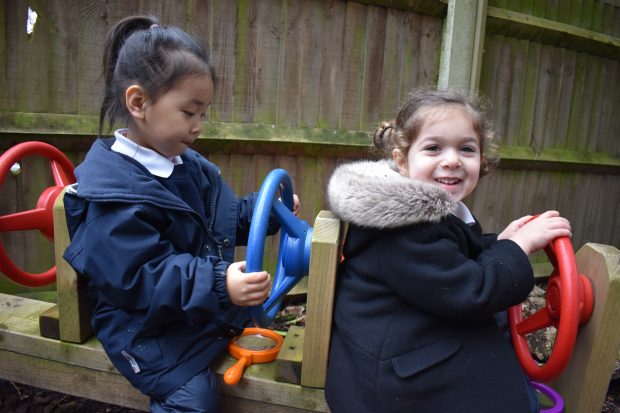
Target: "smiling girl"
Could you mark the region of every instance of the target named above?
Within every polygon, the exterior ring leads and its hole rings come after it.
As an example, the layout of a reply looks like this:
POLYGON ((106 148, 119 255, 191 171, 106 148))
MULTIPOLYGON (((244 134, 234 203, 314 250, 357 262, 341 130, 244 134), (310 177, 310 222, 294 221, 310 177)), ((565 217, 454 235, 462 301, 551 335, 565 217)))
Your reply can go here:
POLYGON ((339 269, 325 397, 332 412, 483 412, 522 413, 538 411, 538 402, 495 316, 524 300, 534 285, 533 271, 527 257, 558 236, 570 236, 570 223, 554 211, 548 211, 528 223, 529 215, 512 222, 500 235, 483 234, 480 225, 462 201, 474 191, 480 177, 496 165, 490 154, 494 133, 480 105, 455 92, 423 90, 412 92, 394 121, 383 122, 373 135, 374 145, 392 157, 392 161, 364 161, 340 166, 329 180, 328 193, 330 208, 349 225, 343 251, 344 259, 339 269))

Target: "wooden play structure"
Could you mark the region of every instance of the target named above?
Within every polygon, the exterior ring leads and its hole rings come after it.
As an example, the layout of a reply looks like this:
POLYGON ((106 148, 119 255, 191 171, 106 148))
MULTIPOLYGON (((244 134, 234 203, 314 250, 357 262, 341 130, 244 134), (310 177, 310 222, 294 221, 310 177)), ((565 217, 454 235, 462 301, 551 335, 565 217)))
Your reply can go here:
MULTIPOLYGON (((49 203, 34 210, 40 214, 51 212, 53 219, 53 236, 56 254, 57 305, 0 293, 0 378, 11 380, 74 395, 148 411, 148 399, 131 386, 111 364, 89 327, 90 309, 84 281, 61 257, 69 242, 63 202, 62 180, 51 189, 61 188, 49 203)), ((312 235, 307 293, 306 327, 291 327, 274 362, 248 366, 239 384, 231 386, 222 383, 225 411, 230 412, 328 412, 322 391, 325 381, 337 266, 339 261, 343 226, 329 211, 321 211, 316 218, 312 235)), ((620 314, 616 311, 620 301, 620 250, 600 244, 586 244, 576 255, 577 270, 591 281, 595 305, 589 320, 578 335, 573 355, 565 371, 552 385, 564 396, 567 412, 597 411, 602 405, 620 346, 620 330, 614 328, 620 320, 620 314)), ((216 371, 221 377, 236 361, 227 354, 218 361, 216 371)), ((554 260, 560 262, 559 254, 554 260)))

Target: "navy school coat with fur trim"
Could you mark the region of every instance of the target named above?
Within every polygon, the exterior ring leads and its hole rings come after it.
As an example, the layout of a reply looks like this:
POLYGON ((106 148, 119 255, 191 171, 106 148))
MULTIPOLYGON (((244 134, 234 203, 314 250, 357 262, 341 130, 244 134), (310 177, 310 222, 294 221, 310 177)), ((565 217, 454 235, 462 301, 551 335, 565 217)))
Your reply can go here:
MULTIPOLYGON (((219 169, 196 152, 188 149, 182 156, 184 164, 177 166, 168 180, 179 188, 190 188, 185 193, 202 211, 198 212, 183 199, 169 190, 139 163, 110 149, 114 139, 97 139, 83 163, 76 168, 77 194, 66 193, 65 205, 71 242, 63 256, 76 271, 88 279, 89 292, 94 308, 91 324, 106 352, 117 369, 140 391, 157 399, 165 397, 207 366, 225 350, 231 336, 239 333, 249 320, 246 309, 232 305, 226 290, 225 271, 234 257, 234 245, 246 245, 256 193, 238 199, 222 179, 219 169)), ((278 227, 271 222, 269 233, 274 233, 278 227)))
POLYGON ((513 242, 482 234, 478 222, 470 227, 451 213, 456 205, 448 194, 436 186, 402 177, 385 162, 359 162, 338 167, 330 180, 328 194, 330 208, 342 219, 350 223, 344 247, 345 259, 339 268, 325 396, 332 412, 417 412, 527 413, 537 409, 535 400, 510 343, 495 320, 494 314, 523 301, 534 285, 532 269, 526 254, 513 242))

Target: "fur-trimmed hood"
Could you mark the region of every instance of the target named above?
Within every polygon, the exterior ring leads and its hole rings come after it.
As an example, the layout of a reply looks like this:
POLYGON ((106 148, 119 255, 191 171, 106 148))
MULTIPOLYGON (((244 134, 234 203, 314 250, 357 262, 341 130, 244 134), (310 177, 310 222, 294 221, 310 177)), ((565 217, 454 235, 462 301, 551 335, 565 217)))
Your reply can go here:
POLYGON ((457 203, 448 192, 433 184, 410 179, 399 174, 393 162, 383 160, 381 161, 361 161, 342 165, 337 167, 330 179, 327 190, 327 196, 330 209, 342 220, 362 227, 383 229, 400 227, 423 222, 436 222, 456 210, 457 203))

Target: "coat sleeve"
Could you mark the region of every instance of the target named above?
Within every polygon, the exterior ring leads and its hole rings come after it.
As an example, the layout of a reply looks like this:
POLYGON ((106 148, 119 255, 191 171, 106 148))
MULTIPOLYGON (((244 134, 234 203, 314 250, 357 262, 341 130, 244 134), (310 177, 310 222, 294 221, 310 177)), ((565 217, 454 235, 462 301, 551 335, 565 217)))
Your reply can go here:
MULTIPOLYGON (((239 198, 239 211, 236 236, 236 245, 247 245, 250 229, 250 227, 258 193, 254 192, 246 195, 239 198)), ((274 216, 270 214, 267 231, 267 235, 272 235, 278 232, 280 225, 274 216)))
POLYGON ((145 314, 145 323, 153 326, 165 324, 172 320, 183 319, 191 323, 209 320, 231 303, 226 291, 225 272, 229 263, 212 256, 203 257, 178 252, 170 241, 160 237, 161 230, 167 223, 162 212, 155 208, 142 204, 125 207, 119 212, 118 208, 91 215, 91 220, 72 235, 72 243, 65 253, 65 258, 77 272, 86 276, 96 287, 99 300, 129 312, 138 311, 145 314))
POLYGON ((380 250, 375 251, 379 272, 383 279, 395 293, 412 305, 438 317, 464 321, 472 321, 487 317, 523 301, 533 287, 534 281, 532 269, 526 254, 513 241, 505 240, 494 242, 473 260, 461 252, 458 240, 453 232, 442 224, 425 226, 398 236, 390 236, 383 238, 384 242, 376 242, 374 249, 381 245, 380 250))

